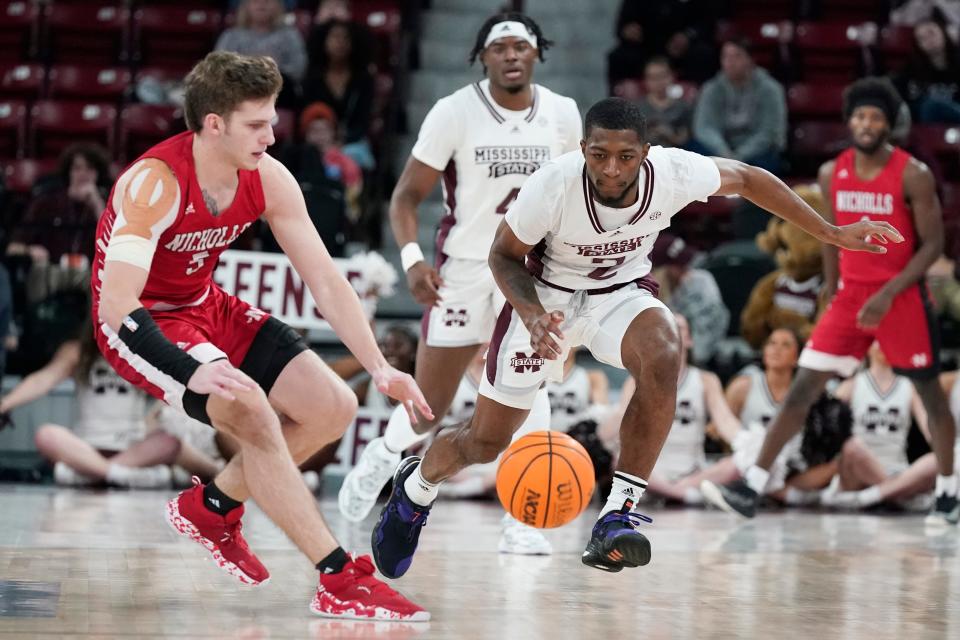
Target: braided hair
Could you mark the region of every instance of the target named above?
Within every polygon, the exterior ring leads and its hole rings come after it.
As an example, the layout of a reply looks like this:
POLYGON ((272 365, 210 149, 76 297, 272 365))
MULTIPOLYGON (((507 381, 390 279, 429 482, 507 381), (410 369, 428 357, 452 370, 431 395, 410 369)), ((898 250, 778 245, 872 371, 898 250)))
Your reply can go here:
POLYGON ((485 42, 492 28, 497 24, 508 21, 515 21, 524 24, 527 28, 537 39, 538 58, 541 62, 545 61, 544 52, 553 45, 553 41, 544 37, 538 24, 531 18, 519 12, 503 12, 490 17, 484 23, 479 30, 475 44, 469 55, 469 63, 473 65, 485 48, 485 42))

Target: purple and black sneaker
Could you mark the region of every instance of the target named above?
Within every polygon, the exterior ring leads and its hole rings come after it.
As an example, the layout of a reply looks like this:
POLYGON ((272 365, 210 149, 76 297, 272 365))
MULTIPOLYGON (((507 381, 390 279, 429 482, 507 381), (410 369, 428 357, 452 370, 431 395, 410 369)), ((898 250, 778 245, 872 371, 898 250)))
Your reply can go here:
POLYGON ((607 512, 594 526, 591 539, 582 555, 582 564, 610 572, 619 572, 625 567, 631 568, 649 564, 651 557, 651 547, 648 539, 635 529, 643 522, 652 523, 652 518, 638 513, 629 512, 629 506, 625 506, 623 510, 607 512))
POLYGON ((406 494, 403 486, 405 481, 420 463, 421 457, 412 456, 402 460, 393 478, 393 487, 389 498, 382 510, 377 523, 372 533, 372 554, 378 570, 386 577, 395 579, 404 575, 409 568, 416 550, 421 529, 425 524, 431 507, 423 507, 412 502, 406 494))

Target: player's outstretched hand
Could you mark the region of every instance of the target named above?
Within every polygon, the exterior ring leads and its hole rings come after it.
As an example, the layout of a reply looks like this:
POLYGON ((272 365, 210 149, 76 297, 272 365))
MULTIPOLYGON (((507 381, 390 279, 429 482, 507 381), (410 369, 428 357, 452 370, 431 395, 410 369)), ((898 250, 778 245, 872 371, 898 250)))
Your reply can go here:
POLYGON ((564 313, 559 310, 542 314, 532 319, 527 325, 531 337, 530 340, 531 346, 537 354, 546 359, 553 360, 561 356, 562 350, 557 340, 562 340, 564 336, 560 328, 564 320, 564 313))
POLYGON ((386 366, 372 373, 373 382, 381 393, 401 402, 406 410, 413 425, 419 421, 414 408, 430 421, 435 417, 413 377, 390 366, 386 366))
POLYGON ((893 226, 885 222, 862 221, 838 227, 839 232, 834 244, 845 249, 875 253, 886 253, 886 249, 883 245, 891 241, 898 243, 903 242, 903 237, 893 226))
POLYGON ((188 381, 187 388, 199 394, 213 394, 230 401, 236 400, 233 391, 247 391, 252 390, 258 385, 244 373, 230 364, 227 360, 223 359, 202 364, 196 370, 188 381))
POLYGON ((438 305, 441 300, 438 289, 442 286, 443 282, 436 270, 423 261, 419 261, 408 270, 406 274, 410 290, 417 303, 431 307, 438 305))

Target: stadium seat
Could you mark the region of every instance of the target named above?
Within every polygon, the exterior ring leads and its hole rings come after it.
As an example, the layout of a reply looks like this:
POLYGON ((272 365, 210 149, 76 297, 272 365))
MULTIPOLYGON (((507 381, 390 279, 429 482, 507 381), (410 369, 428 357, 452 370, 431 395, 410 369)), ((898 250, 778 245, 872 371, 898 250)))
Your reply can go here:
POLYGON ((72 65, 54 65, 49 69, 47 81, 47 97, 60 99, 71 98, 108 102, 109 101, 118 102, 128 90, 131 82, 131 74, 128 69, 120 67, 92 67, 72 65))
POLYGON ((12 98, 35 99, 41 97, 45 82, 45 74, 42 66, 35 63, 0 64, 0 92, 6 98, 12 98))
POLYGON ((34 56, 36 52, 36 45, 39 26, 39 12, 36 4, 31 0, 0 0, 0 60, 7 61, 19 61, 28 59, 34 56))
POLYGON ((372 34, 374 49, 372 59, 379 69, 394 68, 399 64, 401 18, 401 14, 398 4, 389 0, 356 0, 351 5, 353 20, 366 26, 372 34))
POLYGON ((842 114, 842 95, 845 84, 811 83, 798 83, 791 86, 787 91, 788 114, 793 121, 814 120, 839 121, 842 114))
POLYGON ((135 104, 126 106, 120 113, 117 150, 119 160, 126 163, 131 162, 150 147, 182 130, 182 118, 177 108, 170 106, 135 104))
POLYGON ((878 41, 880 51, 887 69, 892 72, 899 69, 905 64, 914 47, 913 27, 889 25, 880 30, 878 41))
POLYGON ((136 58, 141 65, 163 67, 168 69, 187 70, 214 48, 216 39, 221 27, 221 13, 212 9, 157 6, 146 6, 135 11, 133 21, 133 47, 136 58))
POLYGON ((792 173, 800 175, 815 176, 821 164, 836 155, 849 144, 849 135, 847 125, 842 122, 803 122, 798 124, 793 128, 790 148, 791 166, 792 173))
POLYGON ((128 61, 130 13, 122 2, 94 2, 83 0, 76 2, 55 2, 47 6, 45 11, 42 48, 44 57, 55 62, 61 62, 111 65, 128 61))
POLYGON ((57 157, 63 149, 73 142, 81 141, 96 142, 103 145, 107 150, 112 150, 117 111, 113 105, 104 103, 92 103, 80 101, 66 101, 42 100, 34 104, 30 112, 31 126, 29 150, 31 157, 41 159, 57 157))
POLYGON ((800 68, 807 82, 824 80, 847 81, 854 79, 861 59, 862 46, 857 39, 860 32, 860 26, 844 22, 838 23, 819 23, 805 22, 797 25, 793 41, 800 68))
POLYGON ((274 135, 276 140, 274 150, 280 145, 291 140, 295 134, 296 124, 296 117, 291 109, 277 109, 277 122, 273 125, 274 135))
POLYGON ((847 21, 851 22, 860 21, 872 21, 886 19, 883 9, 884 4, 875 0, 830 0, 821 3, 820 19, 827 21, 847 21))
POLYGON ((30 192, 37 179, 53 171, 56 166, 56 159, 43 160, 22 159, 11 162, 5 163, 3 167, 3 174, 6 188, 10 191, 15 193, 26 194, 30 192))
POLYGON ((737 19, 758 20, 781 20, 793 15, 795 0, 740 0, 730 3, 730 7, 737 19))
POLYGON ((27 126, 27 110, 25 102, 14 100, 0 100, 0 158, 4 159, 21 158, 25 153, 27 126))
POLYGON ((960 181, 960 127, 944 125, 917 124, 912 127, 911 138, 914 145, 935 157, 946 180, 955 181, 960 181))

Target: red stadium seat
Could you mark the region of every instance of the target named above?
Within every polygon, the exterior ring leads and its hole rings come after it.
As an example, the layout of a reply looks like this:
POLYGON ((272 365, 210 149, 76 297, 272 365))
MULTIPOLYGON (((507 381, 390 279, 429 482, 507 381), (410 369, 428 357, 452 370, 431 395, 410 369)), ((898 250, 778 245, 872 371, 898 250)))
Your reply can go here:
POLYGON ((213 49, 218 34, 221 28, 221 13, 215 10, 180 7, 148 6, 137 10, 134 14, 134 47, 138 61, 144 65, 187 70, 213 49))
POLYGON ((178 109, 172 106, 135 104, 124 108, 120 114, 118 140, 118 157, 123 162, 131 162, 150 147, 184 129, 182 119, 178 109))
POLYGON ((314 15, 312 11, 299 9, 288 13, 285 18, 285 23, 298 29, 298 30, 305 39, 306 39, 313 24, 314 15))
POLYGON ((20 61, 33 56, 36 52, 36 45, 39 26, 39 12, 36 4, 31 0, 0 0, 0 60, 9 61, 20 61))
POLYGON ((57 163, 56 159, 40 160, 26 159, 6 163, 3 169, 4 180, 7 189, 15 193, 25 194, 30 192, 37 179, 52 172, 55 168, 57 163))
POLYGON ((45 74, 42 66, 34 63, 0 65, 0 92, 6 98, 18 97, 28 99, 39 98, 44 90, 45 74))
POLYGON ((739 0, 730 4, 737 19, 760 20, 780 20, 788 18, 793 15, 795 0, 739 0))
POLYGON ((793 41, 800 68, 806 81, 824 80, 839 81, 849 81, 855 78, 863 53, 863 47, 858 40, 863 26, 844 22, 838 23, 817 23, 805 22, 797 25, 793 41))
POLYGON ((913 27, 889 25, 880 30, 879 37, 879 48, 888 69, 898 69, 902 67, 912 52, 914 44, 913 27))
POLYGON ((27 125, 27 110, 25 102, 14 100, 1 100, 0 105, 0 157, 8 159, 21 157, 25 154, 27 125))
POLYGON ((356 0, 351 5, 353 20, 366 26, 372 34, 374 50, 371 58, 379 68, 395 68, 399 62, 401 19, 401 14, 398 3, 387 0, 356 0))
POLYGON ((109 65, 128 60, 130 13, 122 2, 93 2, 86 0, 78 2, 55 2, 47 7, 44 23, 44 52, 52 61, 109 65))
POLYGON ((113 105, 104 103, 91 103, 80 101, 66 101, 42 100, 34 104, 31 110, 31 141, 29 146, 31 157, 42 159, 56 157, 71 143, 79 141, 97 142, 112 151, 117 112, 113 105))
POLYGON ((288 109, 277 109, 277 121, 273 126, 274 134, 276 141, 274 148, 283 143, 291 140, 295 133, 296 125, 296 118, 294 112, 288 109))
POLYGON ((74 98, 97 101, 119 101, 128 90, 131 82, 131 74, 128 69, 116 67, 90 67, 71 65, 53 65, 48 73, 48 83, 47 96, 51 98, 74 98))
POLYGON ((916 124, 912 127, 911 134, 912 143, 924 152, 933 155, 939 164, 945 178, 951 181, 960 181, 960 127, 943 125, 916 124))
POLYGON ((804 120, 815 120, 838 121, 842 116, 842 95, 845 85, 841 84, 806 83, 798 83, 791 86, 787 91, 788 113, 791 119, 798 122, 804 120))
POLYGON ((849 132, 846 124, 839 122, 803 122, 793 127, 790 154, 792 161, 792 172, 804 175, 815 175, 820 165, 836 155, 849 144, 849 132))
POLYGON ((819 18, 825 21, 872 21, 886 18, 882 8, 883 3, 877 2, 877 0, 830 0, 821 3, 822 11, 819 18))

